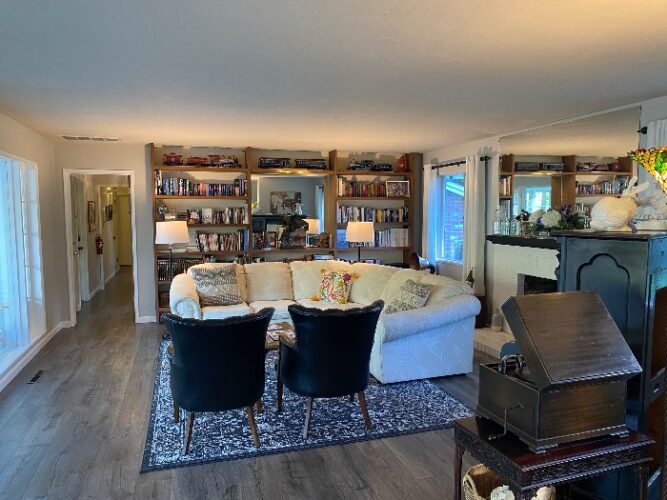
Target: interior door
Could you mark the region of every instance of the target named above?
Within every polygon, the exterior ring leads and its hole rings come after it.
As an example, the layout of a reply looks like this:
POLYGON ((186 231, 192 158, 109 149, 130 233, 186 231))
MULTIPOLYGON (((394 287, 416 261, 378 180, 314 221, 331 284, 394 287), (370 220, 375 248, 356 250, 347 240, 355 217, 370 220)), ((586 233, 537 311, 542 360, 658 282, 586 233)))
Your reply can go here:
POLYGON ((82 231, 82 225, 86 219, 84 213, 84 185, 82 180, 76 177, 71 177, 71 196, 72 218, 72 250, 74 257, 74 274, 73 279, 76 284, 75 288, 75 300, 77 312, 81 310, 82 294, 86 294, 86 285, 87 275, 85 271, 87 268, 87 263, 85 259, 85 239, 86 235, 82 231))
POLYGON ((118 222, 117 231, 118 263, 122 266, 130 266, 133 264, 132 259, 132 246, 131 223, 131 206, 129 194, 118 194, 118 222))

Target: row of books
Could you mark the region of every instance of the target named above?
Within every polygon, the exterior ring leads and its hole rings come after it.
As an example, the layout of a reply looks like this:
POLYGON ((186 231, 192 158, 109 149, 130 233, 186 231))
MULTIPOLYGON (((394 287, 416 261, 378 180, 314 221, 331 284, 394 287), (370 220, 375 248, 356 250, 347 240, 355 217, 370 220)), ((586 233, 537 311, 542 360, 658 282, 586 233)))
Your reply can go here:
POLYGON ((358 222, 375 222, 379 223, 392 222, 408 222, 408 207, 390 208, 379 208, 355 206, 343 206, 337 207, 337 223, 358 222))
POLYGON ((499 181, 499 196, 511 196, 512 190, 512 177, 506 176, 502 176, 499 181))
POLYGON ((220 209, 205 208, 197 209, 189 209, 185 211, 180 211, 176 213, 176 220, 184 220, 191 224, 210 224, 214 225, 218 224, 248 224, 249 220, 248 211, 246 205, 239 207, 227 207, 220 209))
MULTIPOLYGON (((187 271, 191 266, 203 263, 204 259, 201 257, 175 257, 173 260, 173 275, 175 276, 187 271)), ((167 281, 171 279, 170 269, 169 268, 169 259, 157 258, 157 279, 160 281, 167 281)))
POLYGON ((406 247, 410 246, 409 237, 409 230, 406 228, 390 228, 383 230, 375 231, 375 246, 380 247, 406 247))
POLYGON ((237 251, 243 251, 249 247, 249 230, 239 230, 234 232, 224 233, 211 233, 197 232, 196 235, 199 252, 237 251))
POLYGON ((337 192, 339 197, 387 197, 386 183, 377 181, 349 181, 343 177, 339 177, 338 180, 337 192))
POLYGON ((621 194, 627 187, 629 177, 619 177, 613 180, 594 183, 577 183, 576 190, 576 195, 592 195, 615 194, 621 194))
POLYGON ((190 179, 174 177, 161 177, 160 171, 156 171, 155 186, 155 195, 182 196, 247 196, 247 179, 236 179, 231 183, 210 183, 196 182, 190 179))

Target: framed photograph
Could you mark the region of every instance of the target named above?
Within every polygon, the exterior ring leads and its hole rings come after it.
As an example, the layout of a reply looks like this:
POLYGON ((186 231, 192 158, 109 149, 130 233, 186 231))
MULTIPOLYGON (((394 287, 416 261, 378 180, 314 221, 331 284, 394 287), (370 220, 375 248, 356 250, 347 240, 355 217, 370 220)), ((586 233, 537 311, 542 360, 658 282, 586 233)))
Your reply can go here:
POLYGON ((105 222, 108 222, 112 220, 113 216, 113 205, 106 205, 104 208, 104 218, 105 222))
POLYGON ((270 194, 270 206, 271 214, 288 215, 297 213, 297 209, 302 203, 302 199, 301 192, 283 191, 272 191, 270 194))
POLYGON ((391 198, 410 197, 410 182, 406 180, 386 180, 386 189, 387 197, 391 198))
POLYGON ((88 231, 91 232, 95 232, 97 228, 96 227, 96 201, 88 201, 87 209, 87 213, 88 231))
POLYGON ((254 232, 253 235, 253 249, 260 250, 264 249, 266 245, 265 234, 262 232, 254 232))
POLYGON ((266 247, 271 248, 277 248, 278 234, 277 232, 273 231, 267 231, 265 234, 265 243, 266 247))

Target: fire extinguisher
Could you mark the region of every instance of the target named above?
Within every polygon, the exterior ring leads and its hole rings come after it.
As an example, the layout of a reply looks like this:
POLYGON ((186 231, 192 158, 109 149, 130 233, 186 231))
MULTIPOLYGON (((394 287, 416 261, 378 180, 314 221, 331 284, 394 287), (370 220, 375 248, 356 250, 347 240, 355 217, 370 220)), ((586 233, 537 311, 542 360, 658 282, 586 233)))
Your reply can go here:
POLYGON ((407 159, 405 155, 401 155, 398 160, 397 165, 397 171, 400 172, 407 172, 408 170, 407 159))
POLYGON ((102 237, 98 234, 95 240, 97 254, 99 255, 103 254, 103 250, 104 242, 102 237))

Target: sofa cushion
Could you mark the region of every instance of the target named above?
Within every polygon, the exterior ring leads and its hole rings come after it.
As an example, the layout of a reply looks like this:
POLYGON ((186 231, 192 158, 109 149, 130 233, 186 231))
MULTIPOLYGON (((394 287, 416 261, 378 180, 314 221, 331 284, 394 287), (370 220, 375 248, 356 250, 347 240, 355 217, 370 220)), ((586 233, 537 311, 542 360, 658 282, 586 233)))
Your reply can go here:
POLYGON ((236 273, 235 264, 222 264, 211 263, 192 266, 188 269, 188 273, 193 279, 201 306, 218 305, 232 305, 241 303, 241 297, 236 273))
POLYGON ((294 299, 298 301, 300 299, 311 299, 313 295, 317 294, 322 280, 322 269, 329 271, 350 271, 351 265, 347 262, 330 260, 324 261, 294 261, 289 264, 292 275, 292 283, 294 291, 294 299))
POLYGON ((266 262, 264 263, 254 263, 244 265, 248 295, 248 302, 283 300, 294 300, 294 295, 292 289, 292 279, 289 264, 278 262, 266 262))
POLYGON ((335 309, 345 310, 366 307, 362 304, 350 302, 343 304, 331 302, 319 301, 315 301, 308 299, 298 299, 297 303, 305 307, 313 308, 322 310, 335 309))
POLYGON ((409 269, 401 269, 392 275, 389 279, 379 297, 387 304, 399 293, 402 286, 406 281, 411 280, 419 284, 423 278, 428 275, 428 272, 409 269))
POLYGON ((241 304, 221 306, 207 306, 202 308, 202 319, 206 320, 213 319, 223 319, 235 316, 241 316, 249 314, 253 312, 247 304, 241 302, 241 304))
POLYGON ((409 278, 401 287, 398 292, 391 300, 384 311, 387 314, 421 308, 425 305, 431 293, 432 287, 430 284, 418 283, 409 278))
POLYGON ((347 304, 353 281, 352 273, 340 271, 329 271, 323 270, 321 282, 317 296, 318 299, 325 302, 333 302, 341 304, 347 304))
POLYGON ((383 289, 393 275, 401 270, 399 268, 375 264, 361 263, 354 263, 351 267, 352 274, 356 276, 350 293, 349 300, 353 302, 368 305, 379 299, 383 289))
POLYGON ((425 305, 429 305, 460 295, 473 295, 473 290, 467 284, 444 276, 428 274, 425 274, 422 278, 419 283, 432 285, 432 290, 430 295, 425 305))
POLYGON ((290 319, 290 315, 288 311, 288 306, 297 303, 291 300, 277 300, 275 301, 256 301, 249 303, 250 308, 255 312, 257 312, 264 308, 274 308, 274 312, 272 320, 286 320, 290 319))

